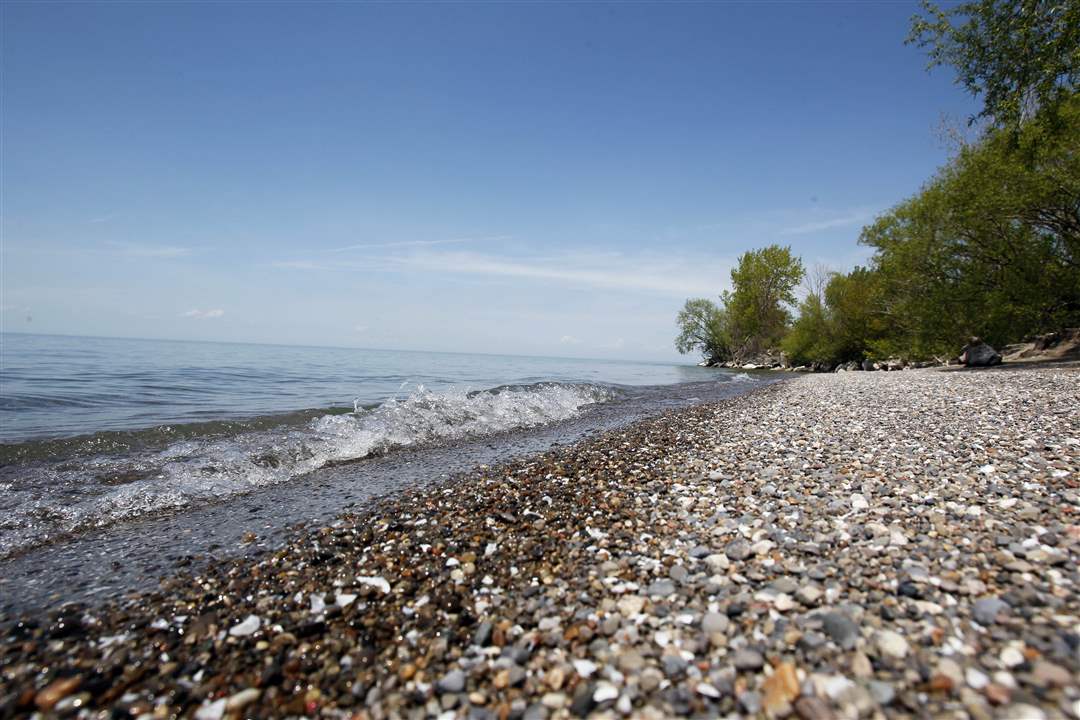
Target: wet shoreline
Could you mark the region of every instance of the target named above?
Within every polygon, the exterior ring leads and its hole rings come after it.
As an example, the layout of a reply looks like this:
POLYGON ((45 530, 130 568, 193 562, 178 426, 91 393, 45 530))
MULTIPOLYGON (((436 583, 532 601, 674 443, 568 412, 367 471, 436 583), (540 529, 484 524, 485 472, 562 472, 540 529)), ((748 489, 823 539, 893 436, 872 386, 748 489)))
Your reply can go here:
POLYGON ((673 409, 551 451, 475 470, 447 483, 412 489, 322 527, 298 531, 287 544, 260 557, 211 563, 200 572, 176 576, 130 602, 37 615, 7 631, 0 645, 9 690, 0 700, 0 714, 21 715, 36 709, 95 717, 101 712, 202 718, 306 716, 382 718, 751 717, 905 717, 955 715, 1054 719, 1080 716, 1080 493, 1079 372, 1035 369, 1025 372, 946 373, 926 371, 808 376, 713 403, 673 409))
POLYGON ((320 469, 300 478, 199 507, 151 515, 135 521, 65 537, 0 560, 0 623, 26 609, 41 611, 72 601, 100 603, 117 594, 154 589, 159 579, 181 569, 193 570, 224 558, 248 556, 281 547, 295 525, 329 523, 342 512, 367 505, 409 489, 450 482, 481 464, 492 465, 535 454, 640 420, 663 410, 744 393, 757 385, 780 381, 780 377, 761 374, 754 383, 689 383, 640 389, 625 401, 594 405, 579 416, 557 423, 418 447, 407 447, 320 469))

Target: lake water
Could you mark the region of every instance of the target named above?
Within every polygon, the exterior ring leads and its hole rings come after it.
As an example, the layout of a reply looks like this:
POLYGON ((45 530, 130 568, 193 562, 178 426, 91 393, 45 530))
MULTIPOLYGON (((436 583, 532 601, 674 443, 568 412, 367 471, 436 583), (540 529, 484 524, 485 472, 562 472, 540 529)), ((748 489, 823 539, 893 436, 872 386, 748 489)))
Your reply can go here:
POLYGON ((690 365, 596 360, 6 334, 0 336, 0 563, 6 605, 37 596, 29 588, 50 589, 35 578, 43 563, 68 583, 81 573, 97 588, 120 590, 148 571, 106 582, 118 556, 144 557, 159 571, 162 534, 173 533, 175 558, 196 553, 241 535, 255 512, 264 530, 279 530, 292 522, 330 519, 348 505, 411 485, 445 478, 481 462, 503 461, 669 409, 742 393, 768 378, 690 365))

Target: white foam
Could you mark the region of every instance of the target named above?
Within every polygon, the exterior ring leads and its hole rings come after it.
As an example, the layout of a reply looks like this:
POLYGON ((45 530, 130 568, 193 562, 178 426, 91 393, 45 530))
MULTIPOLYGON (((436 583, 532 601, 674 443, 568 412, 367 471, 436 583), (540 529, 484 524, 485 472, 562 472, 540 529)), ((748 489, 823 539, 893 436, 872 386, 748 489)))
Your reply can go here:
POLYGON ((72 464, 42 467, 34 472, 41 476, 28 479, 35 490, 0 526, 0 558, 20 548, 45 542, 52 535, 97 526, 231 496, 293 479, 331 463, 349 461, 394 448, 455 440, 532 427, 568 419, 580 414, 585 406, 612 398, 611 392, 593 385, 542 384, 475 392, 459 388, 437 393, 421 387, 402 399, 393 398, 375 408, 342 415, 323 415, 301 428, 253 432, 215 440, 183 440, 156 452, 119 457, 103 456, 72 464), (135 469, 147 476, 121 486, 99 483, 98 476, 135 469))

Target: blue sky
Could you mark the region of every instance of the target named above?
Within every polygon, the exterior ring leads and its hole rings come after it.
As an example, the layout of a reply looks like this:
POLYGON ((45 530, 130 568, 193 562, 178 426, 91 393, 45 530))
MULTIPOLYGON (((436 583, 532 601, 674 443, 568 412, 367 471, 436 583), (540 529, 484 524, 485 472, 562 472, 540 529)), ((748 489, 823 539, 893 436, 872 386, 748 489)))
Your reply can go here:
POLYGON ((774 242, 790 245, 808 263, 845 269, 868 256, 856 243, 860 226, 919 187, 949 155, 937 131, 944 117, 961 126, 974 106, 945 70, 928 74, 920 50, 902 44, 915 3, 310 3, 3 3, 2 318, 7 331, 646 359, 673 359, 674 316, 687 297, 716 295, 728 285, 728 271, 741 251, 774 242))

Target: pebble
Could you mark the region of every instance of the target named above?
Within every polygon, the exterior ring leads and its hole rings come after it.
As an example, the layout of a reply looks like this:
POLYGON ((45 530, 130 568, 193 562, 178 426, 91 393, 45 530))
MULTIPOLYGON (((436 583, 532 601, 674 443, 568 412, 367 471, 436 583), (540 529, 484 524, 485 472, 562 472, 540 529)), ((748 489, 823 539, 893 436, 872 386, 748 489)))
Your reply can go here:
POLYGON ((984 626, 990 626, 996 623, 999 614, 1008 610, 1009 608, 1008 604, 996 597, 990 597, 977 600, 972 606, 972 615, 978 623, 984 626))
POLYGON ((744 671, 752 671, 761 669, 764 664, 764 659, 761 653, 755 650, 747 649, 740 649, 733 654, 732 662, 737 670, 744 671))
POLYGON ((614 700, 620 695, 618 690, 612 683, 605 681, 600 681, 596 686, 592 696, 593 701, 597 704, 601 704, 608 701, 614 700))
POLYGON ((878 632, 875 638, 876 645, 880 652, 889 657, 900 659, 905 658, 909 650, 909 645, 902 635, 890 630, 883 630, 878 632))
POLYGON ((253 615, 249 615, 246 619, 235 625, 229 631, 229 635, 236 637, 243 637, 251 635, 259 629, 261 622, 260 617, 253 615))
POLYGON ((831 640, 844 649, 852 649, 855 645, 860 636, 859 629, 849 617, 839 612, 830 612, 821 616, 824 630, 831 640))
POLYGON ((646 600, 646 598, 636 595, 625 595, 618 601, 617 606, 619 611, 623 617, 632 617, 638 614, 643 610, 646 600))
POLYGON ((466 681, 466 675, 461 669, 454 669, 445 675, 438 681, 437 686, 440 692, 447 693, 459 693, 464 690, 466 681))
POLYGON ((702 631, 710 635, 717 633, 725 633, 728 629, 730 625, 730 620, 726 614, 715 612, 709 612, 703 616, 701 624, 702 631))
POLYGON ((649 585, 648 590, 648 594, 653 597, 665 597, 673 594, 676 592, 676 588, 674 584, 671 580, 658 580, 649 585))
POLYGON ((895 689, 890 683, 881 681, 871 680, 867 685, 867 689, 873 699, 878 705, 885 706, 891 705, 895 698, 895 689))
POLYGON ((735 561, 742 561, 748 558, 751 553, 751 546, 745 540, 737 540, 728 544, 725 548, 725 554, 728 559, 735 561))
POLYGON ((1012 668, 1020 665, 1025 662, 1025 658, 1021 650, 1013 646, 1009 646, 1002 650, 1000 657, 1000 661, 1005 667, 1012 668))

